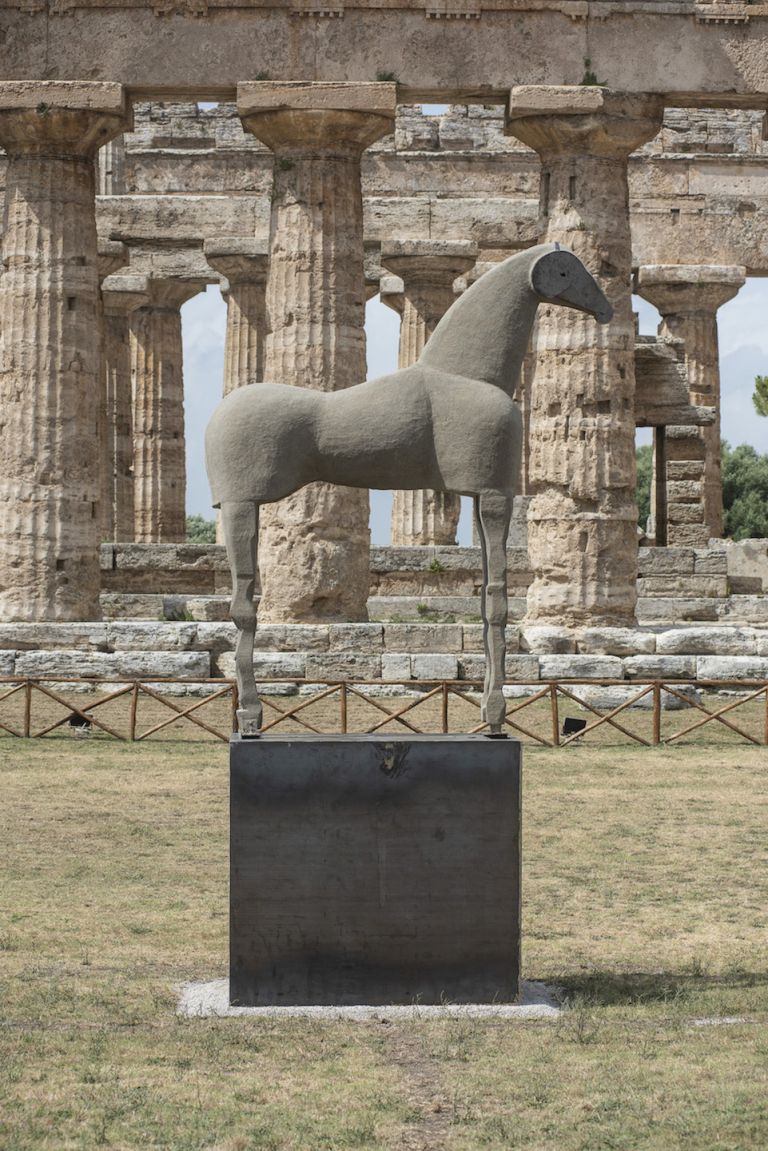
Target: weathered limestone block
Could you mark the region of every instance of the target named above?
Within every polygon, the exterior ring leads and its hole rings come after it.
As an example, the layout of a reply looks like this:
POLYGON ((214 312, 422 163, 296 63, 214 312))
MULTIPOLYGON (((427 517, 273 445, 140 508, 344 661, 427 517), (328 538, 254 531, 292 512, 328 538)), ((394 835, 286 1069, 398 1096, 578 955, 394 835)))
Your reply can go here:
POLYGON ((132 311, 148 302, 148 282, 145 276, 112 274, 106 277, 101 284, 101 296, 104 318, 104 362, 106 397, 106 453, 104 503, 102 526, 104 538, 111 541, 128 541, 133 539, 134 526, 133 455, 133 426, 130 341, 128 317, 132 311))
MULTIPOLYGON (((481 617, 481 602, 479 596, 429 596, 417 597, 395 596, 390 597, 375 596, 368 599, 369 619, 400 622, 406 620, 415 622, 436 621, 441 616, 448 617, 445 622, 454 622, 458 615, 466 622, 478 622, 481 617)), ((508 603, 509 619, 520 619, 525 609, 525 599, 512 597, 508 603)))
POLYGON ((753 629, 721 627, 698 627, 682 629, 672 629, 658 633, 656 649, 659 654, 681 654, 704 655, 754 655, 756 651, 756 635, 753 629))
MULTIPOLYGON (((323 390, 337 390, 365 379, 363 220, 360 165, 363 150, 394 129, 395 84, 319 84, 258 82, 238 86, 238 106, 245 128, 274 151, 275 162, 270 231, 270 266, 267 287, 268 336, 266 350, 265 379, 323 390)), ((314 483, 262 511, 259 550, 263 594, 259 612, 265 622, 340 621, 365 620, 369 584, 368 493, 314 483)))
POLYGON ((407 680, 412 678, 412 656, 408 653, 385 652, 381 658, 381 677, 385 680, 407 680))
POLYGON ((574 653, 576 649, 574 633, 565 628, 560 628, 553 625, 524 626, 520 630, 520 649, 524 651, 547 654, 563 654, 574 653))
POLYGON ((757 633, 756 640, 756 655, 764 657, 768 657, 768 633, 757 633))
POLYGON ((622 661, 616 657, 608 656, 578 655, 539 655, 540 675, 542 679, 623 679, 622 661))
POLYGON ((104 623, 32 623, 0 624, 0 649, 33 650, 55 648, 95 650, 106 651, 108 647, 107 628, 104 623))
MULTIPOLYGON (((716 416, 714 423, 697 430, 705 448, 702 496, 704 521, 710 537, 721 537, 723 533, 723 517, 720 439, 720 378, 717 323, 717 310, 736 295, 745 281, 746 268, 737 266, 685 265, 657 265, 640 267, 637 279, 639 293, 656 307, 662 315, 661 334, 684 339, 691 404, 713 406, 716 416)), ((667 488, 679 488, 679 482, 673 481, 667 488)), ((675 492, 669 492, 670 503, 677 497, 675 492)))
POLYGON ((164 608, 165 597, 161 594, 136 594, 102 592, 100 596, 101 613, 104 619, 162 619, 167 618, 164 608))
POLYGON ((15 664, 16 652, 12 650, 0 650, 0 676, 10 676, 14 674, 15 664))
POLYGON ((205 287, 204 280, 153 279, 148 280, 149 304, 132 312, 129 319, 132 363, 134 458, 134 536, 138 543, 162 543, 183 541, 186 535, 185 518, 186 481, 182 344, 180 307, 205 287))
POLYGON ((694 569, 695 575, 721 575, 725 576, 729 574, 728 563, 728 555, 725 549, 718 550, 712 549, 699 549, 695 550, 694 569))
POLYGON ((162 623, 134 621, 127 622, 113 621, 106 625, 106 637, 108 649, 112 651, 185 651, 198 649, 198 625, 194 623, 162 623))
POLYGON ((748 679, 763 680, 768 679, 768 658, 747 655, 741 656, 708 656, 702 655, 697 658, 697 671, 696 676, 698 680, 715 680, 748 679))
POLYGON ((331 651, 346 651, 353 652, 358 651, 363 654, 369 654, 382 650, 384 629, 382 624, 331 624, 329 628, 329 646, 331 651))
POLYGON ((210 677, 210 659, 207 652, 132 651, 98 652, 78 650, 30 651, 19 653, 16 659, 15 674, 33 677, 101 677, 152 678, 156 677, 205 678, 210 677))
POLYGON ((736 542, 727 541, 724 548, 728 574, 731 579, 733 592, 739 592, 738 582, 746 578, 760 580, 760 587, 754 591, 768 591, 768 540, 750 539, 736 542))
POLYGON ((0 365, 0 407, 3 425, 0 441, 0 621, 83 620, 98 618, 101 472, 100 415, 100 340, 94 158, 97 148, 130 124, 123 89, 119 84, 3 81, 0 85, 0 143, 6 154, 6 202, 0 284, 0 319, 5 350, 0 365))
MULTIPOLYGON (((477 245, 467 242, 402 241, 382 246, 381 258, 382 266, 401 279, 403 284, 403 302, 400 335, 398 366, 403 369, 415 363, 435 328, 454 301, 454 281, 473 266, 477 257, 477 245)), ((460 513, 460 496, 455 493, 428 491, 394 491, 391 524, 391 539, 394 546, 433 545, 455 545, 460 513)))
POLYGON ((306 675, 308 679, 327 680, 341 679, 356 680, 378 679, 381 674, 381 655, 364 655, 352 652, 331 652, 325 653, 313 652, 307 654, 306 665, 306 675))
POLYGON ((407 651, 411 653, 432 652, 430 653, 457 652, 462 649, 462 625, 438 624, 386 624, 383 635, 384 648, 388 651, 407 651))
POLYGON ((417 680, 429 680, 458 679, 458 665, 457 656, 440 653, 418 653, 411 656, 413 676, 417 680))
POLYGON ((717 616, 723 623, 745 623, 768 624, 768 596, 760 595, 756 596, 748 595, 733 595, 717 604, 717 616))
POLYGON ((633 628, 598 628, 584 629, 577 634, 577 646, 580 654, 617 656, 621 657, 652 653, 656 650, 657 640, 655 633, 633 628))
POLYGON ((681 621, 717 621, 723 601, 712 598, 702 598, 648 597, 638 599, 637 608, 638 621, 643 624, 654 623, 675 623, 681 621))
POLYGON ((462 653, 458 659, 458 678, 464 680, 473 680, 483 682, 485 675, 485 660, 483 656, 479 654, 462 653))
POLYGON ((624 658, 624 669, 626 677, 630 679, 691 679, 696 677, 696 657, 687 655, 640 655, 624 658))
POLYGON ((639 548, 638 572, 639 576, 674 575, 684 575, 693 574, 695 562, 695 553, 693 549, 678 547, 665 547, 661 548, 639 548))
POLYGON ((631 299, 632 247, 629 226, 627 170, 628 154, 659 131, 662 110, 660 101, 594 87, 521 87, 511 90, 508 130, 539 153, 542 164, 540 203, 541 240, 565 242, 597 276, 614 309, 614 321, 599 330, 592 318, 563 308, 540 307, 533 345, 534 371, 531 400, 529 477, 533 494, 528 521, 529 552, 535 577, 528 594, 528 622, 553 622, 573 626, 633 624, 635 615, 637 562, 636 507, 635 501, 634 332, 631 299))
MULTIPOLYGON (((263 651, 256 651, 254 655, 254 671, 257 679, 273 679, 293 678, 304 679, 306 672, 307 657, 302 653, 263 651)), ((217 662, 219 673, 225 678, 235 678, 234 652, 225 652, 218 655, 217 662)))
POLYGON ((514 655, 506 655, 505 666, 505 678, 512 681, 522 681, 537 680, 539 676, 539 657, 534 655, 514 655))
POLYGON ((728 594, 728 581, 726 575, 701 575, 679 576, 666 575, 640 578, 637 582, 638 597, 662 596, 723 597, 728 594))

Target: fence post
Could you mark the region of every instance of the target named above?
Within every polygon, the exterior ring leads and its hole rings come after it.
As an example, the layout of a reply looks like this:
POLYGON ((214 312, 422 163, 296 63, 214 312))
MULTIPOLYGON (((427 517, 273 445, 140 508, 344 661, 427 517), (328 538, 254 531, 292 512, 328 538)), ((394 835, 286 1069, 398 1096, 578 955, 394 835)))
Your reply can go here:
POLYGON ((560 747, 559 709, 558 705, 557 686, 556 682, 550 682, 550 696, 553 746, 560 747))
POLYGON ((655 681, 653 687, 653 725, 652 744, 657 747, 661 741, 661 686, 659 682, 655 681))
POLYGON ((25 683, 24 718, 24 728, 23 733, 25 738, 30 738, 31 734, 31 716, 32 694, 32 683, 28 678, 25 683))
POLYGON ((343 680, 340 684, 340 713, 342 734, 348 734, 348 704, 347 681, 343 680))
POLYGON ((139 689, 138 681, 134 681, 132 690, 131 701, 129 725, 129 740, 134 743, 136 736, 137 713, 139 689))
POLYGON ((448 734, 449 730, 449 690, 447 681, 443 681, 442 686, 441 698, 442 734, 448 734))

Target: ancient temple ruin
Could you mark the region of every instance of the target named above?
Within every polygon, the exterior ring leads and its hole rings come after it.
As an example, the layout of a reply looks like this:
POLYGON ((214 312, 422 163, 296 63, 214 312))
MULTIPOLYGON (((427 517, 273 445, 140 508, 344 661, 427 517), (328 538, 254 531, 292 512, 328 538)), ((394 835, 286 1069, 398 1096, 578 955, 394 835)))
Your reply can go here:
MULTIPOLYGON (((0 282, 0 624, 79 623, 113 617, 156 619, 170 597, 208 619, 225 617, 226 563, 217 549, 185 549, 185 455, 180 307, 209 284, 219 284, 227 301, 224 391, 265 379, 335 390, 365 379, 364 302, 376 293, 400 314, 400 364, 410 364, 457 293, 499 259, 542 239, 570 245, 599 278, 616 311, 605 333, 580 314, 543 309, 520 387, 528 446, 510 558, 513 620, 574 630, 702 620, 764 624, 768 613, 749 593, 763 591, 761 576, 730 575, 722 535, 717 311, 750 276, 768 275, 768 141, 768 4, 586 0, 401 0, 385 7, 295 0, 149 3, 114 0, 19 0, 0 11, 0 162, 6 202, 0 282), (635 431, 654 428, 654 506, 640 547, 635 494, 635 431), (658 338, 637 337, 631 302, 634 289, 663 316, 658 338)), ((272 507, 263 519, 261 620, 327 628, 367 620, 464 621, 473 628, 477 555, 454 545, 459 503, 431 492, 395 493, 391 549, 370 549, 366 494, 317 484, 272 507)))

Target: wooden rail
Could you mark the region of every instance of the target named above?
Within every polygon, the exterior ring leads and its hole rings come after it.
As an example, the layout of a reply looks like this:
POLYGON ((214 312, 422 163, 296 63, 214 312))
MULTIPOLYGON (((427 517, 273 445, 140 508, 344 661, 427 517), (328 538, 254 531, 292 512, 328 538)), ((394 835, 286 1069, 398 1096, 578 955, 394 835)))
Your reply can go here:
MULTIPOLYGON (((600 733, 599 738, 615 737, 647 747, 706 737, 736 738, 758 746, 768 746, 768 680, 570 680, 508 682, 517 696, 508 700, 506 724, 510 734, 542 747, 566 746, 600 733), (605 708, 594 701, 594 689, 622 688, 627 697, 605 708), (581 719, 580 730, 566 732, 561 719, 581 719), (665 698, 678 701, 679 711, 664 708, 665 698), (713 693, 734 693, 731 699, 713 693)), ((207 678, 182 679, 161 677, 143 680, 94 677, 5 677, 0 677, 0 737, 41 738, 71 727, 74 734, 95 734, 129 742, 140 742, 162 734, 171 738, 188 738, 189 733, 226 742, 236 727, 237 689, 234 680, 207 678), (178 698, 179 686, 186 690, 186 698, 178 698), (93 691, 97 698, 85 698, 85 691, 93 691)), ((417 735, 456 732, 482 733, 487 726, 480 717, 480 681, 450 680, 324 681, 271 677, 261 683, 296 687, 298 700, 275 694, 264 696, 265 714, 264 732, 325 734, 409 732, 417 735), (390 688, 394 698, 371 692, 371 688, 390 688)))

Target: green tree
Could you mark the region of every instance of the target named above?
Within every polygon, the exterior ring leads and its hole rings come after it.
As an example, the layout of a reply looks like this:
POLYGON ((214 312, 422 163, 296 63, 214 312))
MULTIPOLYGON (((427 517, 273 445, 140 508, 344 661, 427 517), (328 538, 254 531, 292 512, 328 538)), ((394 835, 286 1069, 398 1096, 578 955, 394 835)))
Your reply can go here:
POLYGON ((724 521, 724 534, 736 540, 750 538, 768 538, 768 454, 759 454, 752 445, 743 444, 731 449, 727 442, 723 441, 721 458, 723 489, 724 521))
POLYGON ((216 525, 215 520, 208 520, 200 515, 192 515, 186 517, 186 541, 190 543, 201 544, 212 544, 216 542, 216 525))
POLYGON ((768 417, 768 376, 757 376, 755 379, 755 390, 752 397, 754 407, 757 414, 764 417, 768 417))
POLYGON ((650 514, 651 487, 653 468, 653 449, 651 445, 644 445, 636 449, 637 473, 637 484, 636 495, 638 507, 638 523, 644 532, 650 514))

